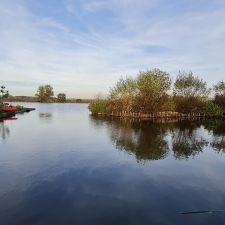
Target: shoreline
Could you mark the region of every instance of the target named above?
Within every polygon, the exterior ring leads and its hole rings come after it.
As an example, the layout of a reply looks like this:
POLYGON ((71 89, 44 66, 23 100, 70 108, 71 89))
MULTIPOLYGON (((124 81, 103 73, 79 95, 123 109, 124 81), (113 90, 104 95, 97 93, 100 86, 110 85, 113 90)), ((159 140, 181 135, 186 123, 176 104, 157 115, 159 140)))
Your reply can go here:
POLYGON ((23 101, 13 100, 9 100, 5 99, 5 100, 1 102, 12 103, 33 103, 48 104, 57 104, 55 103, 60 104, 89 104, 91 103, 87 101, 77 102, 71 102, 73 101, 69 102, 71 101, 65 102, 46 102, 30 101, 23 101))
POLYGON ((219 115, 211 115, 204 113, 185 113, 173 112, 169 111, 171 112, 167 112, 147 113, 140 113, 142 112, 136 113, 119 112, 105 113, 95 113, 97 114, 92 113, 93 116, 106 117, 128 118, 141 119, 157 119, 172 120, 174 119, 179 120, 183 120, 202 119, 225 119, 225 115, 217 116, 219 115))

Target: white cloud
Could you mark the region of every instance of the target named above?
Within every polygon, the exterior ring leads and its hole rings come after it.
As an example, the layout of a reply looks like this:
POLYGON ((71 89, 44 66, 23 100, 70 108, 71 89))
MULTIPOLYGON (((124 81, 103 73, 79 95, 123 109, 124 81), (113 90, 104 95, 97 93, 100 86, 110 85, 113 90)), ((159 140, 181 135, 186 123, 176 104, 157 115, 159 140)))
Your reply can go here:
MULTIPOLYGON (((59 91, 63 89, 71 96, 92 97, 99 92, 105 92, 122 75, 134 75, 140 70, 155 67, 159 67, 170 72, 174 75, 180 69, 192 70, 211 82, 223 78, 225 53, 225 28, 223 22, 225 18, 225 11, 220 8, 209 11, 188 12, 171 17, 151 15, 157 11, 161 1, 134 0, 88 1, 67 0, 65 4, 69 21, 61 21, 56 18, 38 15, 31 12, 26 5, 18 1, 2 1, 0 9, 0 17, 4 19, 0 21, 0 80, 15 82, 52 83, 59 91), (113 13, 115 22, 118 27, 112 27, 111 32, 106 32, 99 27, 93 26, 90 22, 82 21, 81 25, 87 27, 87 31, 82 31, 71 25, 80 15, 79 22, 83 17, 93 16, 107 9, 113 13), (157 46, 165 51, 157 53, 157 46)), ((23 89, 18 87, 16 94, 23 94, 32 95, 31 88, 24 87, 23 89)), ((98 23, 104 25, 104 18, 98 18, 98 23)))

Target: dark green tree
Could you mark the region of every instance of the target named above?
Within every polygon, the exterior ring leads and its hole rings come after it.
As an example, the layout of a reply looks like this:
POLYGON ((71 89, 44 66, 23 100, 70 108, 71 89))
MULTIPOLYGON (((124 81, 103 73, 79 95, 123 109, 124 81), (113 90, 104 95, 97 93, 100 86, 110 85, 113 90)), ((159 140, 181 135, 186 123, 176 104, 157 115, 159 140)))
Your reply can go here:
POLYGON ((53 101, 52 97, 54 96, 53 87, 50 85, 47 85, 43 86, 39 86, 37 91, 36 96, 37 97, 39 102, 51 102, 53 101))
POLYGON ((61 103, 65 103, 66 101, 66 94, 64 93, 59 93, 57 96, 57 101, 61 103))

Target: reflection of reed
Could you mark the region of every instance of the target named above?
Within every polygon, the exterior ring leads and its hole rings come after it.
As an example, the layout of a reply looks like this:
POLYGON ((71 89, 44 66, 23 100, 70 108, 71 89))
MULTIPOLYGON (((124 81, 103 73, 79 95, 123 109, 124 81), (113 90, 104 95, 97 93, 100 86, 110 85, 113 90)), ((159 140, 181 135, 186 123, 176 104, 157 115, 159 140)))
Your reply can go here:
POLYGON ((2 138, 3 139, 4 139, 8 136, 10 135, 10 131, 8 127, 8 125, 7 127, 4 123, 4 121, 0 121, 0 134, 2 138))

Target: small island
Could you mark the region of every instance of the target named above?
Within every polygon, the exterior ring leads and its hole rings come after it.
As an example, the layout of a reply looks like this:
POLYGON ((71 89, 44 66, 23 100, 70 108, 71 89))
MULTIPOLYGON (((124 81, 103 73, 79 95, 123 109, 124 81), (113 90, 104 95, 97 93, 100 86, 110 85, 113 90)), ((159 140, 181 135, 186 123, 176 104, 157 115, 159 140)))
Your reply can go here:
POLYGON ((211 88, 209 88, 206 82, 191 72, 180 71, 176 78, 175 82, 173 84, 169 73, 158 69, 149 70, 140 72, 135 79, 129 77, 120 79, 110 90, 109 95, 105 98, 98 97, 90 103, 89 108, 90 112, 94 115, 103 116, 132 117, 133 118, 161 118, 170 119, 174 118, 178 119, 205 118, 225 118, 225 82, 221 81, 216 84, 211 88))
POLYGON ((17 114, 21 114, 29 112, 35 110, 35 108, 30 108, 24 107, 20 105, 18 105, 14 106, 9 104, 10 103, 5 103, 4 100, 8 100, 9 95, 9 91, 8 90, 7 91, 5 86, 1 86, 0 89, 0 119, 7 119, 13 117, 17 114))

